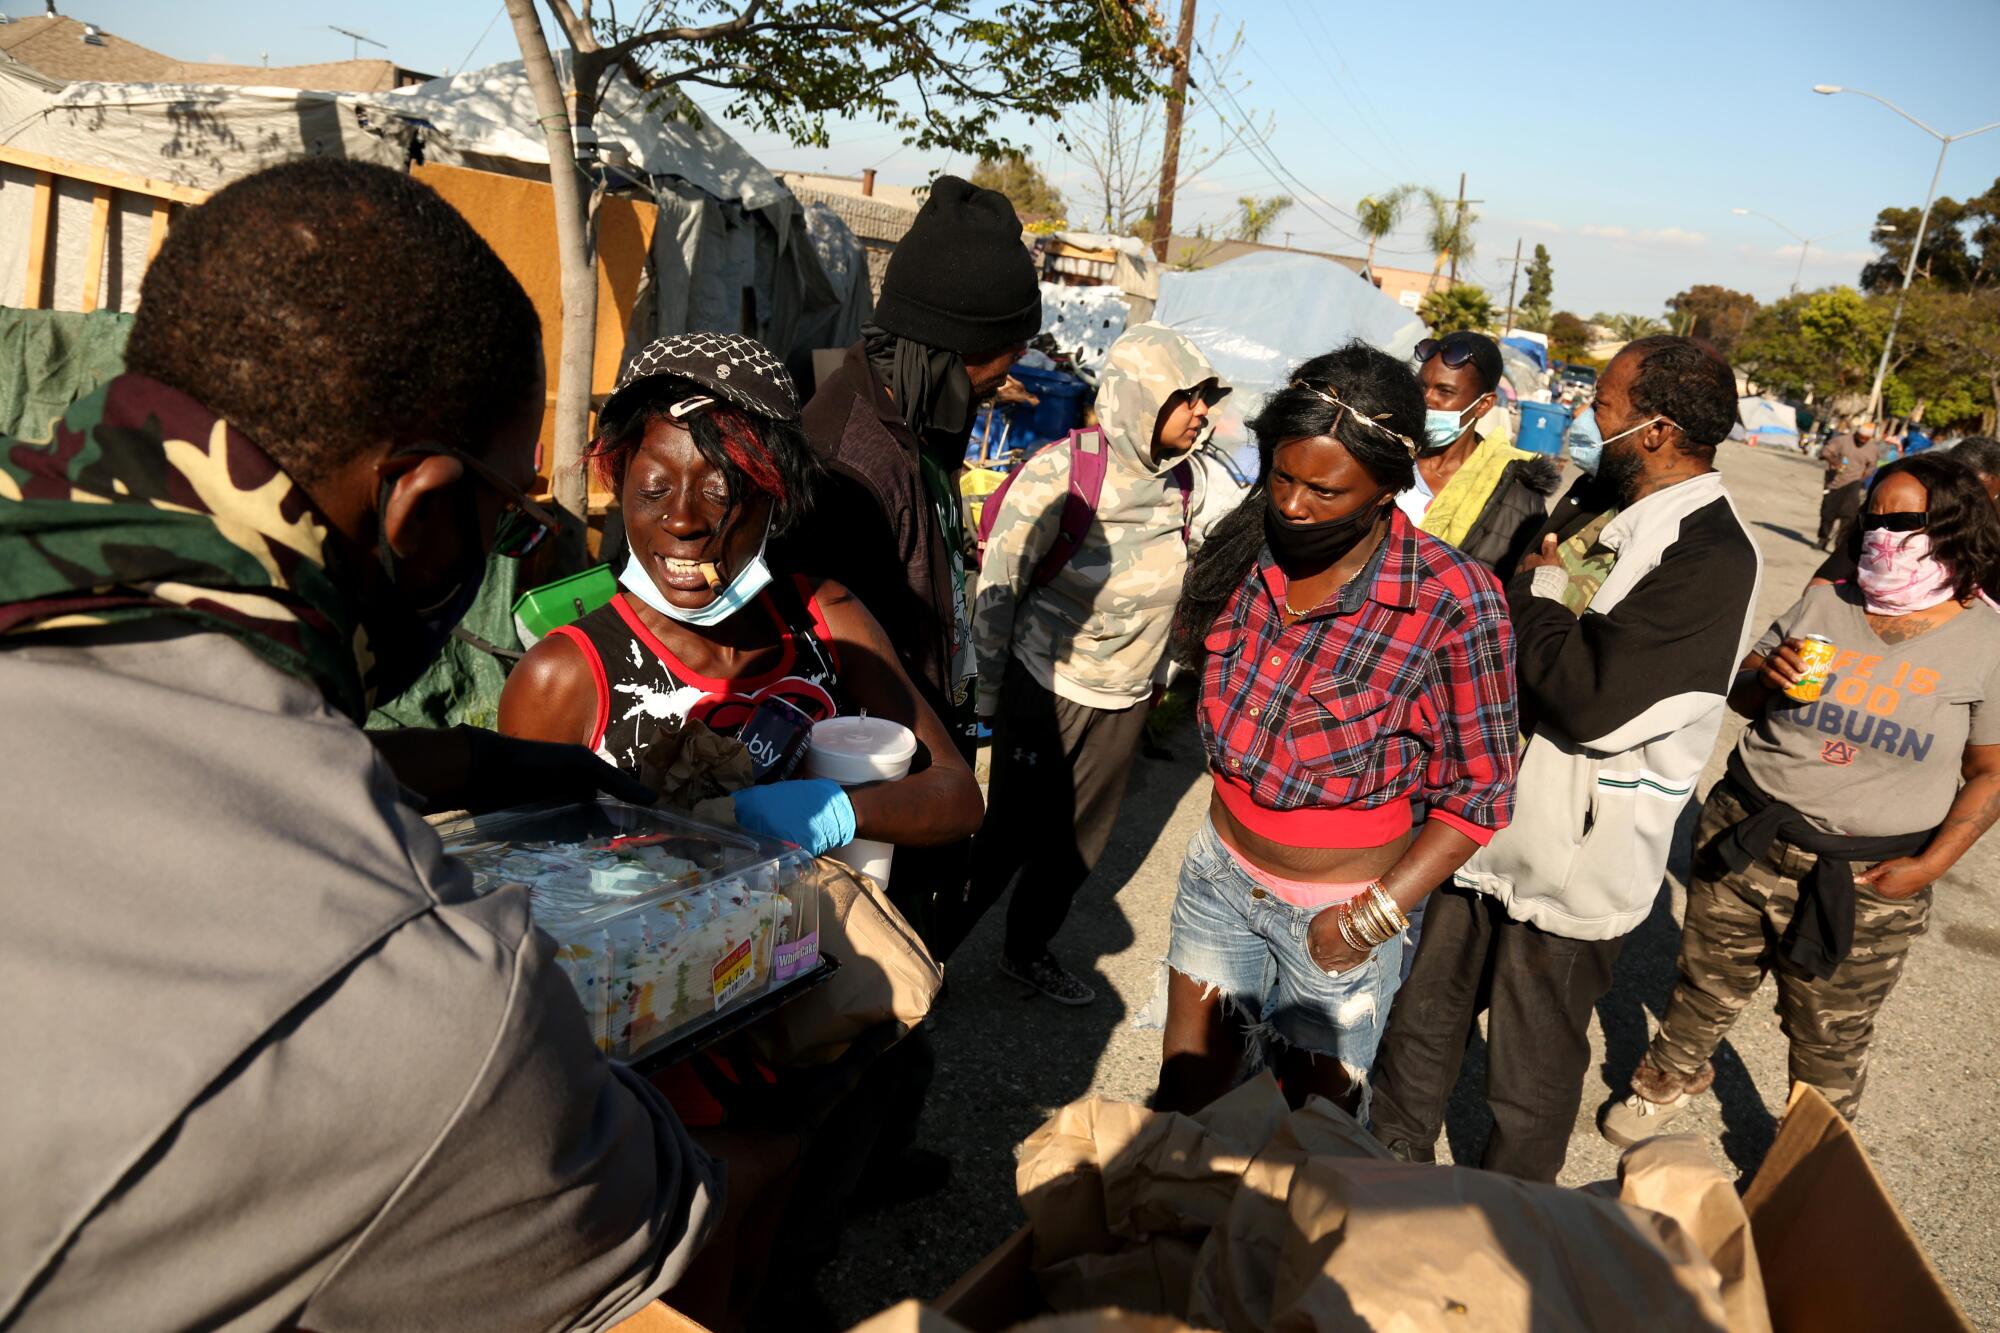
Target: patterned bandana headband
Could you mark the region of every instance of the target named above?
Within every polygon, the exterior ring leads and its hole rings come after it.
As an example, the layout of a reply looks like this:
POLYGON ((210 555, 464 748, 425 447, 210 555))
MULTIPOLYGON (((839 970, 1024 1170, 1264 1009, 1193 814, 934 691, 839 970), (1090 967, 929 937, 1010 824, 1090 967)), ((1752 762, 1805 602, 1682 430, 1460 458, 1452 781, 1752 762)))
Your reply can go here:
POLYGON ((1356 421, 1378 431, 1401 444, 1413 460, 1418 457, 1418 444, 1410 438, 1382 424, 1389 414, 1384 413, 1375 418, 1368 417, 1342 399, 1330 388, 1323 389, 1300 380, 1292 380, 1289 387, 1309 394, 1324 401, 1350 416, 1356 421))

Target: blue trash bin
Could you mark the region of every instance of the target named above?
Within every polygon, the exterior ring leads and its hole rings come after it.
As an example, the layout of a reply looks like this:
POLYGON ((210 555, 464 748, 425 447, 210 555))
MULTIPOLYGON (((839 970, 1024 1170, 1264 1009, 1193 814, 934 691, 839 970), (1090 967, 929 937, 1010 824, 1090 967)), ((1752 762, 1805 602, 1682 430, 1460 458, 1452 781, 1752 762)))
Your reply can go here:
POLYGON ((1015 432, 1022 437, 1013 442, 1026 447, 1062 438, 1082 423, 1091 391, 1089 385, 1075 375, 1016 366, 1012 374, 1041 401, 1036 406, 1017 409, 1015 432))
POLYGON ((1528 451, 1552 456, 1560 456, 1571 414, 1559 405, 1523 401, 1520 405, 1521 421, 1517 446, 1528 451))

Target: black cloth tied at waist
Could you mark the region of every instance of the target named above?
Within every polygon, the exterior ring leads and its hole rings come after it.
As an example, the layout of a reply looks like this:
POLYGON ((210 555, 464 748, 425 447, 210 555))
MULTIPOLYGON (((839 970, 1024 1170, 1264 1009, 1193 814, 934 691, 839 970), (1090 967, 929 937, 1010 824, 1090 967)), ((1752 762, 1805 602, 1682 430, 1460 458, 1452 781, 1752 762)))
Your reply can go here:
POLYGON ((1746 818, 1718 832, 1698 853, 1698 857, 1738 873, 1763 857, 1779 839, 1817 858, 1802 880, 1794 917, 1779 942, 1781 955, 1816 979, 1829 979, 1852 949, 1857 891, 1851 867, 1853 861, 1874 862, 1921 853, 1938 830, 1934 829, 1893 836, 1867 837, 1835 835, 1819 829, 1794 807, 1769 796, 1752 779, 1733 749, 1720 786, 1749 812, 1746 818))

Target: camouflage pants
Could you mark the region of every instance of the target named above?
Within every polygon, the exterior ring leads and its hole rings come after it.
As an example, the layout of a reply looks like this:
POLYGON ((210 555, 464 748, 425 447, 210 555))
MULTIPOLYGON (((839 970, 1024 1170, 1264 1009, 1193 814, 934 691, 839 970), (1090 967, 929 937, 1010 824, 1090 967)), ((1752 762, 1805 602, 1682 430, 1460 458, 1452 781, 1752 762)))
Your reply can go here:
MULTIPOLYGON (((1857 884, 1853 949, 1831 978, 1819 981, 1782 959, 1776 946, 1797 909, 1800 878, 1809 871, 1815 858, 1781 841, 1741 873, 1699 865, 1689 892, 1677 967, 1679 977, 1646 1061, 1658 1070, 1690 1079, 1700 1072, 1733 1022, 1754 996, 1767 973, 1776 973, 1778 1016, 1790 1044, 1790 1077, 1820 1090, 1843 1115, 1853 1118, 1865 1087, 1868 1051, 1877 1014, 1899 979, 1911 942, 1925 930, 1933 892, 1929 886, 1902 901, 1884 898, 1857 884)), ((1695 844, 1699 848, 1747 813, 1735 799, 1718 789, 1704 805, 1695 844)))

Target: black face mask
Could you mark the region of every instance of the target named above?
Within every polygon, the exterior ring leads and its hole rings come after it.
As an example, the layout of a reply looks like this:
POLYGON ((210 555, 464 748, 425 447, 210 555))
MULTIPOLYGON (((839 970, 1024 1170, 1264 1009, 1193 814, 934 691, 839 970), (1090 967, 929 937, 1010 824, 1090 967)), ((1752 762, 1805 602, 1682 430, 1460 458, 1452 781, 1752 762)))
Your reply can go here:
POLYGON ((1360 509, 1341 517, 1314 523, 1300 523, 1286 519, 1276 506, 1275 499, 1268 490, 1265 520, 1266 540, 1281 564, 1326 567, 1351 551, 1372 528, 1380 513, 1380 506, 1373 502, 1383 493, 1378 489, 1360 509))
MULTIPOLYGON (((457 582, 443 598, 424 608, 410 605, 403 593, 396 557, 383 532, 378 532, 376 556, 394 591, 363 610, 362 620, 375 661, 364 677, 371 705, 386 703, 414 684, 441 654, 452 633, 479 596, 486 571, 483 558, 475 565, 469 559, 457 582)), ((477 517, 468 488, 462 520, 474 537, 471 549, 477 552, 477 517)), ((379 512, 386 514, 391 483, 385 480, 381 487, 379 512)))

